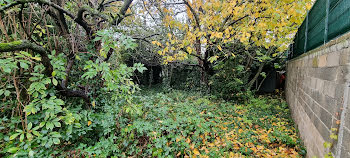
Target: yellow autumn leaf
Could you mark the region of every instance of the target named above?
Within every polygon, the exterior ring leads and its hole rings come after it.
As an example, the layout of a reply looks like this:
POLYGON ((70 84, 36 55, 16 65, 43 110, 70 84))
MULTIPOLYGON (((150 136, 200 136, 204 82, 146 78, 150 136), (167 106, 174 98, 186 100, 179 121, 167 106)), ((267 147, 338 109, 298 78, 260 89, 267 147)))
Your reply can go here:
POLYGON ((200 155, 200 153, 198 149, 196 147, 193 151, 194 154, 196 155, 200 155))
POLYGON ((92 123, 89 119, 88 124, 89 127, 92 123))
POLYGON ((217 45, 217 47, 221 52, 222 50, 222 49, 220 45, 217 45))

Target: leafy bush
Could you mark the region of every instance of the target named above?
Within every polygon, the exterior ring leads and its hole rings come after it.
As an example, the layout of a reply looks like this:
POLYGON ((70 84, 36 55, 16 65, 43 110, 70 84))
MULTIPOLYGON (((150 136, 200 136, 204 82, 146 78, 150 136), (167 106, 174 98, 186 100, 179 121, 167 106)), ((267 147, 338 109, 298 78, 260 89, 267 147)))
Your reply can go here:
POLYGON ((247 87, 248 82, 249 82, 248 78, 251 72, 246 70, 244 66, 240 64, 239 60, 244 60, 242 59, 235 59, 235 57, 231 57, 227 59, 217 63, 214 67, 215 73, 210 79, 210 82, 212 94, 227 100, 243 101, 248 99, 250 94, 249 95, 250 92, 245 91, 247 87))
POLYGON ((109 151, 96 150, 99 148, 103 149, 107 145, 113 145, 115 139, 120 131, 118 126, 116 126, 116 121, 126 119, 127 117, 119 118, 123 115, 139 115, 141 112, 138 105, 132 102, 133 93, 138 90, 138 86, 133 83, 131 77, 135 71, 143 72, 145 69, 142 64, 135 63, 131 68, 122 63, 109 63, 103 60, 101 56, 106 56, 108 50, 117 47, 121 49, 132 49, 135 45, 131 39, 126 40, 122 43, 113 40, 114 34, 106 30, 97 33, 97 40, 101 40, 104 44, 98 56, 88 54, 76 55, 76 60, 75 69, 71 71, 74 76, 68 76, 67 74, 65 54, 53 51, 48 55, 48 59, 41 55, 36 55, 23 51, 11 55, 11 53, 5 53, 0 56, 0 86, 1 105, 2 103, 0 118, 1 141, 0 146, 1 149, 0 156, 28 157, 71 156, 77 154, 86 156, 95 154, 108 156, 113 151, 118 149, 112 149, 109 151), (42 60, 47 60, 52 67, 52 69, 45 64, 42 60), (64 85, 65 80, 69 77, 70 81, 68 85, 64 85), (84 87, 84 91, 78 90, 84 87))

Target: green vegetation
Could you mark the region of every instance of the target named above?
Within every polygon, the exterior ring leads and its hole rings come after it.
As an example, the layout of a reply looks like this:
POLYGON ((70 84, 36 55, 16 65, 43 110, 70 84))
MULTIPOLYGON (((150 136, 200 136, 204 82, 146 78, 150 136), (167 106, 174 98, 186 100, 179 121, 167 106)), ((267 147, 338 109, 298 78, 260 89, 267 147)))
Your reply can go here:
POLYGON ((140 1, 126 0, 96 0, 92 1, 80 0, 71 1, 63 0, 0 0, 0 157, 194 157, 305 157, 305 150, 299 140, 286 104, 281 98, 259 97, 254 93, 268 75, 268 70, 283 70, 286 56, 284 52, 292 40, 291 36, 297 29, 310 5, 310 0, 228 0, 224 1, 214 0, 182 0, 176 1, 170 0, 140 1))
POLYGON ((142 157, 150 156, 165 157, 169 156, 173 157, 180 156, 221 157, 240 157, 244 156, 253 157, 301 157, 306 155, 305 150, 301 145, 292 121, 290 117, 290 113, 286 104, 282 99, 267 97, 250 98, 250 101, 244 104, 235 104, 218 99, 212 96, 201 97, 198 93, 179 91, 174 91, 167 93, 158 93, 151 91, 144 91, 148 96, 142 95, 137 97, 137 101, 143 105, 142 107, 143 114, 134 118, 122 130, 126 136, 125 138, 133 138, 127 142, 138 148, 129 149, 131 155, 138 155, 142 157))
MULTIPOLYGON (((233 157, 300 157, 305 156, 306 152, 297 136, 297 132, 291 119, 289 110, 283 99, 267 97, 250 98, 250 101, 243 104, 236 104, 219 99, 213 96, 202 96, 198 93, 182 91, 158 92, 151 90, 144 90, 135 95, 134 102, 138 105, 134 108, 127 110, 130 114, 126 115, 121 114, 121 109, 117 106, 110 106, 106 105, 93 108, 89 110, 74 109, 75 115, 70 114, 60 117, 65 122, 71 121, 73 125, 61 125, 58 119, 39 126, 28 125, 29 133, 17 130, 1 137, 7 142, 1 145, 5 148, 3 154, 10 152, 25 156, 25 148, 17 148, 22 144, 31 146, 30 154, 36 153, 34 157, 57 156, 91 156, 104 157, 108 156, 123 157, 133 156, 144 157, 152 156, 161 157, 195 156, 208 157, 228 156, 233 157), (43 142, 44 146, 38 149, 38 141, 43 142), (45 133, 52 128, 57 132, 45 133), (63 144, 53 148, 53 144, 63 144), (116 114, 121 119, 115 120, 116 114)), ((2 118, 2 128, 7 127, 14 128, 19 120, 2 118)), ((64 103, 53 99, 48 100, 60 105, 64 103)))

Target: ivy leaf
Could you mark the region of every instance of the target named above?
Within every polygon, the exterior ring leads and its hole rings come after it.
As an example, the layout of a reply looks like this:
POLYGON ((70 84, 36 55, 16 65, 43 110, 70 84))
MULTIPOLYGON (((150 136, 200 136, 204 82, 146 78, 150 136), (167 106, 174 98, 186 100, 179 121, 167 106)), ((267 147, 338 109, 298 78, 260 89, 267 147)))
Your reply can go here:
POLYGON ((34 151, 32 150, 30 150, 28 154, 29 157, 34 157, 34 151))
POLYGON ((333 145, 329 142, 326 142, 323 144, 325 148, 329 148, 333 145))
POLYGON ((337 140, 338 136, 334 134, 331 134, 330 137, 332 139, 337 140))
POLYGON ((39 125, 39 127, 43 127, 44 126, 46 122, 41 122, 39 125))
POLYGON ((53 143, 56 144, 60 144, 60 140, 57 138, 53 138, 53 143))
POLYGON ((61 127, 61 123, 59 122, 53 122, 56 128, 57 127, 61 127))
POLYGON ((47 122, 46 125, 46 129, 53 129, 54 127, 53 123, 51 122, 47 122))

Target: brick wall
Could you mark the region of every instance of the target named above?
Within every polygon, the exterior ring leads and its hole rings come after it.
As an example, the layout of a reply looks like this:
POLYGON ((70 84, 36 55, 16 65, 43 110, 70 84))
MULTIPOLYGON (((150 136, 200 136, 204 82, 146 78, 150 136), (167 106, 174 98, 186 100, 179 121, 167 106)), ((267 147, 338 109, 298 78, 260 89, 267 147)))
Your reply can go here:
MULTIPOLYGON (((349 97, 347 89, 350 76, 348 65, 350 62, 350 34, 346 34, 320 47, 308 52, 297 58, 289 61, 287 68, 286 95, 287 101, 291 109, 293 118, 297 124, 301 137, 305 144, 308 152, 307 157, 315 156, 322 157, 328 152, 323 145, 325 141, 330 142, 334 145, 331 150, 334 156, 343 158, 350 157, 350 115, 347 108, 350 104, 346 104, 345 94, 348 99, 349 97), (339 129, 337 133, 339 136, 338 140, 334 140, 330 139, 331 128, 339 129), (338 143, 341 148, 336 147, 338 143)), ((350 98, 348 102, 350 103, 350 98)))

